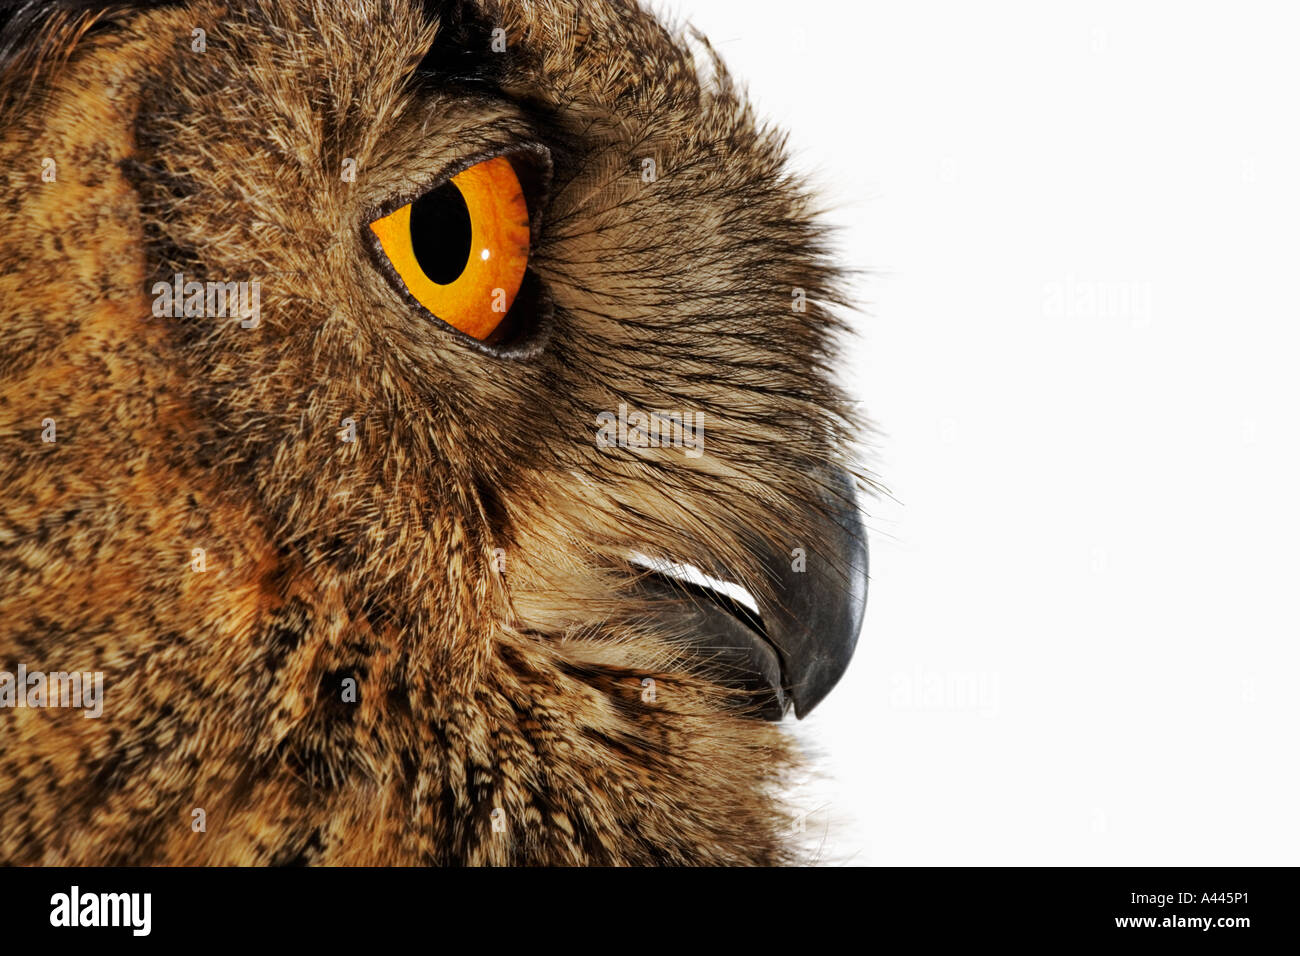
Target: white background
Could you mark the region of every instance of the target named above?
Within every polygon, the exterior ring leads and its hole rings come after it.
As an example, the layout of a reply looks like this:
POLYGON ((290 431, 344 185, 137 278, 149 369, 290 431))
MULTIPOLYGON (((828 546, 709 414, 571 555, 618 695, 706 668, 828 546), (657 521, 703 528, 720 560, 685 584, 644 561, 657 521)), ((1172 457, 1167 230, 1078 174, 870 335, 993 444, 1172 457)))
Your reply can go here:
POLYGON ((1297 582, 1300 563, 1296 275, 1300 260, 1300 14, 1292 4, 669 0, 656 9, 685 16, 708 35, 764 114, 789 130, 798 167, 813 173, 838 224, 846 263, 866 270, 847 381, 878 426, 871 464, 894 497, 871 502, 872 580, 866 627, 847 678, 799 731, 824 753, 826 780, 804 801, 827 862, 863 864, 1300 864, 1297 777, 1297 582))

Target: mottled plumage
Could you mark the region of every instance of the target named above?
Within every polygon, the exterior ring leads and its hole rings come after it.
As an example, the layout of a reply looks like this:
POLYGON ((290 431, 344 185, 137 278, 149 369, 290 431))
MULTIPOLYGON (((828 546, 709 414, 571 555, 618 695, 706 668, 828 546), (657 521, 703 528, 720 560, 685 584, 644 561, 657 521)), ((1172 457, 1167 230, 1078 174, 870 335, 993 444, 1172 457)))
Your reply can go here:
POLYGON ((804 549, 809 564, 837 568, 845 559, 827 531, 828 470, 847 463, 848 405, 831 382, 838 280, 804 188, 788 174, 780 138, 758 126, 720 64, 626 0, 455 3, 197 2, 63 14, 77 4, 34 4, 0 75, 0 484, 0 666, 104 672, 104 716, 57 708, 0 710, 0 861, 16 863, 777 863, 794 859, 780 791, 798 760, 782 727, 753 716, 754 699, 691 647, 683 617, 647 590, 631 553, 671 556, 777 602, 770 556, 804 549), (421 192, 457 163, 519 147, 533 148, 546 191, 529 267, 541 292, 511 349, 487 347, 418 312, 384 271, 364 228, 384 202, 421 192), (176 275, 261 283, 260 326, 213 318, 154 318, 151 287, 176 275), (622 406, 705 413, 707 452, 597 447, 595 416, 622 406), (345 418, 355 421, 356 442, 339 440, 345 418), (56 421, 57 441, 42 440, 44 419, 56 421))

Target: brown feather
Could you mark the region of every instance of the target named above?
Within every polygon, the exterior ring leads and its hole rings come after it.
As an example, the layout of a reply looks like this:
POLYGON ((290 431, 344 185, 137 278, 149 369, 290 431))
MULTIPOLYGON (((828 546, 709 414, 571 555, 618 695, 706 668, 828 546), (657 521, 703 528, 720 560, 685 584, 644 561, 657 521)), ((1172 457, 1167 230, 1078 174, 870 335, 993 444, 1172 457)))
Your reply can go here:
POLYGON ((291 863, 768 864, 794 859, 780 792, 798 757, 782 728, 748 717, 744 699, 714 683, 632 594, 631 549, 737 573, 755 594, 770 587, 754 548, 806 540, 802 507, 818 463, 842 460, 854 426, 827 370, 836 356, 836 273, 804 188, 788 174, 781 137, 760 127, 719 64, 705 86, 685 44, 630 1, 502 2, 432 18, 416 4, 264 2, 240 6, 196 2, 134 14, 87 35, 61 28, 56 46, 28 56, 67 64, 40 74, 40 98, 3 114, 0 306, 0 668, 105 671, 104 717, 57 709, 0 711, 0 854, 6 863, 291 863), (489 354, 417 315, 374 266, 363 228, 375 206, 457 160, 502 149, 524 137, 548 144, 555 167, 532 267, 554 303, 550 337, 527 359, 489 354), (594 444, 594 415, 620 406, 705 411, 709 452, 696 460, 672 448, 614 455, 594 444), (180 272, 191 278, 262 282, 260 328, 212 319, 153 318, 150 288, 180 272), (505 28, 508 52, 442 57, 437 44, 468 24, 505 28), (791 288, 807 289, 808 312, 791 311, 791 288), (41 182, 42 158, 57 160, 57 183, 41 182), (41 442, 43 418, 57 420, 58 443, 41 442), (207 30, 207 52, 190 51, 192 28, 207 30), (337 439, 347 417, 357 421, 357 443, 337 439), (359 702, 342 702, 343 679, 357 680, 359 702), (653 184, 638 175, 644 156, 659 164, 653 184), (206 550, 207 572, 190 570, 194 547, 206 550), (357 160, 356 182, 340 178, 344 158, 357 160), (194 808, 207 812, 206 833, 191 830, 194 808), (656 701, 641 701, 644 677, 656 680, 656 701))

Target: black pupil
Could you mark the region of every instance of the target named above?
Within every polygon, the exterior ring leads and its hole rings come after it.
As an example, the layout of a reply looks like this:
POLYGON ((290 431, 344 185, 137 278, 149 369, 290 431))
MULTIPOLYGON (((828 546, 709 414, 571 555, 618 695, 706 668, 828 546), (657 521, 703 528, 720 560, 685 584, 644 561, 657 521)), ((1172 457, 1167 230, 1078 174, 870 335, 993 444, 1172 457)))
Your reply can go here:
POLYGON ((464 197, 454 183, 448 182, 417 199, 412 205, 410 224, 413 251, 419 265, 429 279, 438 284, 450 284, 462 274, 468 262, 472 237, 470 216, 464 197))

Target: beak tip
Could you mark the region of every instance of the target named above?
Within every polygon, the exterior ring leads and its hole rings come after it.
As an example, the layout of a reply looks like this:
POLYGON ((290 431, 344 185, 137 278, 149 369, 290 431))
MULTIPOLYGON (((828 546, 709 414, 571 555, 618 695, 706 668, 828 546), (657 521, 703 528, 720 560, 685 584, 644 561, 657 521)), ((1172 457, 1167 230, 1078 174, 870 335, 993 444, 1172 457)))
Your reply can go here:
POLYGON ((826 697, 846 672, 855 651, 864 619, 867 594, 867 546, 864 534, 861 545, 852 556, 855 560, 848 572, 849 577, 843 594, 837 600, 828 595, 825 610, 817 616, 813 638, 823 645, 825 651, 810 663, 802 679, 792 683, 789 694, 794 706, 795 717, 802 720, 826 697))

